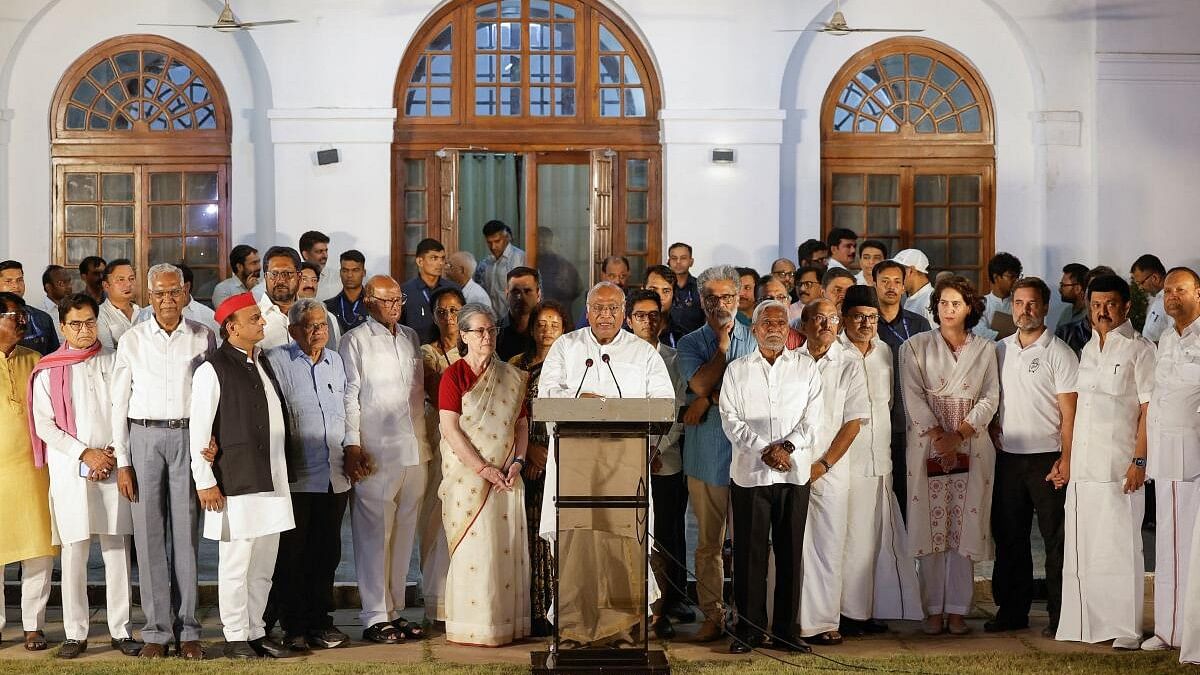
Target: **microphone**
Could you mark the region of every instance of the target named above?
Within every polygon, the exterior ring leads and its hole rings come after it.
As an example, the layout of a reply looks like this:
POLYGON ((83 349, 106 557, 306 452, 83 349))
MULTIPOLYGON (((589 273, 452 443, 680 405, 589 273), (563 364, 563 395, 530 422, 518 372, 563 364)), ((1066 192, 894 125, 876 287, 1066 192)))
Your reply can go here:
POLYGON ((585 370, 581 378, 579 385, 575 394, 573 398, 578 398, 586 377, 587 373, 594 364, 593 358, 587 358, 585 362, 585 370))
POLYGON ((623 398, 622 392, 610 362, 610 358, 608 354, 602 354, 601 359, 608 368, 618 392, 618 397, 623 398))

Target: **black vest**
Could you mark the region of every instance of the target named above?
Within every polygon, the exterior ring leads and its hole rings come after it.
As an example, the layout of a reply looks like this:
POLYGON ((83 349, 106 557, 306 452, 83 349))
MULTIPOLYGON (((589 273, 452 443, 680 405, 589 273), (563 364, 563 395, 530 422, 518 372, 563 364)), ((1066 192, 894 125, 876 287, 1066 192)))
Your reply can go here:
MULTIPOLYGON (((222 495, 233 496, 273 491, 270 450, 270 436, 268 403, 262 380, 253 364, 248 363, 246 355, 226 341, 206 361, 214 368, 220 388, 220 396, 212 431, 220 448, 212 468, 222 495)), ((270 364, 260 351, 257 361, 267 375, 281 404, 285 435, 288 477, 289 483, 293 478, 294 450, 289 427, 289 411, 270 364)))

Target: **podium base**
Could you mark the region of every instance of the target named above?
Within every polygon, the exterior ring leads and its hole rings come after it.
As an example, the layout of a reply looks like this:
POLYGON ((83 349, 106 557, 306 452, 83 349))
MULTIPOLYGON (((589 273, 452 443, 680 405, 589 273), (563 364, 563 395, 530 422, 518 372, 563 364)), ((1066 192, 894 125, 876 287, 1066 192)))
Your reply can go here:
POLYGON ((531 672, 536 674, 567 673, 586 675, 609 673, 638 673, 669 674, 671 670, 664 652, 660 650, 646 650, 588 649, 560 650, 556 655, 546 651, 531 652, 531 672))

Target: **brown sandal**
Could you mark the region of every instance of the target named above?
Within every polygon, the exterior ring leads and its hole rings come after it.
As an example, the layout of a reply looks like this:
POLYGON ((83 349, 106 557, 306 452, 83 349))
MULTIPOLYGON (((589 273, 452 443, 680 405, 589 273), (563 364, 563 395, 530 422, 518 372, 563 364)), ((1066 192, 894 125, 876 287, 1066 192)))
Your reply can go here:
POLYGON ((28 651, 41 651, 47 649, 48 645, 42 631, 26 631, 24 634, 24 648, 28 651))

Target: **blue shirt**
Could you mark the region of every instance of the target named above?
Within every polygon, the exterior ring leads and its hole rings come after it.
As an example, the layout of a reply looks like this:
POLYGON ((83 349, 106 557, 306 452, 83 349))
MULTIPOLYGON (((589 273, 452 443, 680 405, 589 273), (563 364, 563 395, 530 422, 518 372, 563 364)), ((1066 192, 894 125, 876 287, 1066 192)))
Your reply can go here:
POLYGON ((301 460, 293 467, 295 480, 291 485, 291 492, 326 493, 332 485, 334 492, 342 492, 350 486, 343 476, 331 476, 330 452, 340 457, 345 431, 345 415, 344 394, 346 378, 342 359, 337 352, 325 348, 321 358, 315 364, 294 340, 285 345, 274 348, 266 353, 287 403, 291 418, 289 422, 293 440, 302 446, 301 460))
POLYGON ((677 341, 684 336, 701 327, 705 322, 702 303, 696 277, 690 275, 686 283, 682 286, 675 285, 672 305, 669 315, 669 330, 675 337, 677 341))
POLYGON ((349 301, 344 290, 335 296, 325 301, 326 308, 338 320, 342 335, 366 321, 368 314, 365 304, 365 293, 361 293, 356 301, 349 301))
POLYGON ((419 344, 430 342, 434 339, 434 318, 430 300, 432 294, 435 290, 445 287, 460 288, 455 284, 439 277, 435 285, 431 287, 426 286, 419 274, 402 284, 401 288, 406 298, 401 317, 400 322, 414 330, 417 334, 419 344))
POLYGON ((47 313, 28 304, 25 308, 27 316, 27 324, 25 334, 19 344, 35 351, 44 356, 58 349, 60 344, 55 328, 57 317, 52 317, 47 313))
MULTIPOLYGON (((723 487, 729 485, 732 445, 722 428, 717 406, 713 405, 698 426, 685 426, 683 453, 683 471, 687 476, 696 478, 710 484, 723 487)), ((708 323, 680 339, 677 348, 677 365, 680 377, 687 382, 717 351, 718 339, 708 323)), ((757 350, 757 344, 748 327, 735 320, 729 349, 726 355, 727 363, 757 350)), ((686 402, 691 403, 696 397, 689 387, 686 402)))

